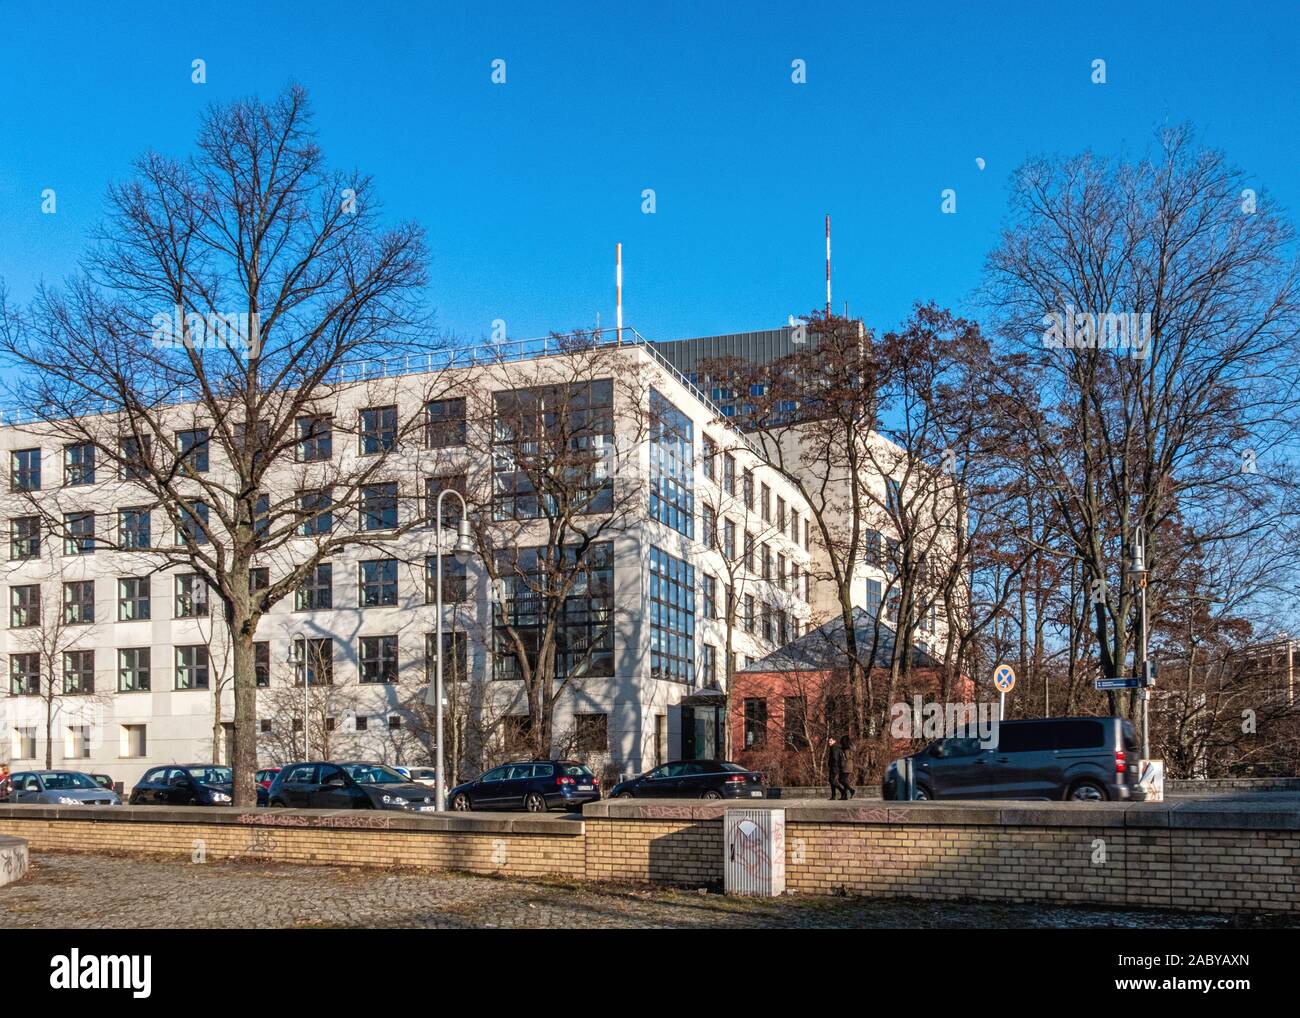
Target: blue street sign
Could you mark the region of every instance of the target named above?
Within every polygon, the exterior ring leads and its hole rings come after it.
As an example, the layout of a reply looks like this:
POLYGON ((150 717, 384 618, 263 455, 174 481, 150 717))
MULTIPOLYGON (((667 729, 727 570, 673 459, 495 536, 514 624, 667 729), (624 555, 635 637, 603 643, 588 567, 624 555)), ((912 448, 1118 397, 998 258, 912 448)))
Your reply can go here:
POLYGON ((1095 680, 1095 689, 1100 690, 1127 689, 1137 688, 1141 688, 1144 684, 1142 680, 1138 678, 1117 678, 1115 679, 1103 679, 1095 680))

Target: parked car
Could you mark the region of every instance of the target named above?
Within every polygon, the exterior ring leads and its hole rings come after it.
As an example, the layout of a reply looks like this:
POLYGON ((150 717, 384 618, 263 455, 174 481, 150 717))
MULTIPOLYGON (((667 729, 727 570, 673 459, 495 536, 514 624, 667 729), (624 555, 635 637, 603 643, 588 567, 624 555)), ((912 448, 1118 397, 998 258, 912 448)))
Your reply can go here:
POLYGON ((410 781, 395 770, 383 764, 367 762, 336 762, 319 761, 285 764, 269 789, 269 804, 274 807, 338 809, 390 809, 423 812, 435 811, 436 803, 428 787, 410 781))
POLYGON ((765 798, 767 793, 761 774, 747 769, 736 763, 716 760, 671 761, 639 776, 615 785, 611 790, 611 798, 661 798, 744 799, 765 798))
POLYGON ((415 782, 429 786, 436 786, 436 769, 429 767, 414 767, 409 770, 410 779, 415 782))
POLYGON ((583 804, 601 799, 600 782, 585 765, 574 761, 533 760, 508 764, 492 769, 474 780, 460 784, 450 791, 448 798, 451 809, 459 811, 497 809, 521 809, 531 812, 545 812, 553 808, 580 809, 583 804))
MULTIPOLYGON (((985 748, 979 738, 954 738, 938 740, 912 756, 915 799, 1038 799, 1079 801, 1140 800, 1146 796, 1138 781, 1140 748, 1133 724, 1119 717, 1067 717, 1003 722, 997 726, 997 748, 985 748)), ((900 797, 899 761, 892 762, 881 785, 884 799, 900 797)))
POLYGON ((281 769, 280 767, 270 767, 257 770, 255 775, 255 779, 258 785, 262 788, 268 790, 281 769))
POLYGON ((10 778, 10 800, 16 804, 33 803, 60 805, 121 805, 121 798, 115 791, 103 788, 88 775, 80 772, 60 770, 16 772, 10 778))
POLYGON ((133 805, 179 805, 224 806, 232 804, 232 772, 229 767, 201 764, 174 764, 150 769, 133 788, 128 802, 133 805))
POLYGON ((103 788, 112 791, 116 791, 116 786, 114 780, 110 775, 99 773, 92 773, 88 775, 99 785, 103 788))

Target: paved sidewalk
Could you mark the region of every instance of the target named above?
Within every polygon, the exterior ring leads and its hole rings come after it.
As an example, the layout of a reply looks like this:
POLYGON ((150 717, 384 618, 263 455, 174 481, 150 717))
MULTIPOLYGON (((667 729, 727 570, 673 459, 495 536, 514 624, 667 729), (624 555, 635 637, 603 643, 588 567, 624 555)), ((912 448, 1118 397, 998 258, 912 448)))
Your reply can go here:
POLYGON ((192 863, 35 852, 27 877, 0 890, 0 928, 75 927, 245 928, 250 927, 555 928, 978 928, 1055 927, 1221 928, 1236 925, 1300 925, 1300 917, 1255 920, 1166 912, 989 904, 790 897, 774 900, 736 899, 717 894, 502 880, 458 874, 393 873, 371 870, 244 863, 192 863))

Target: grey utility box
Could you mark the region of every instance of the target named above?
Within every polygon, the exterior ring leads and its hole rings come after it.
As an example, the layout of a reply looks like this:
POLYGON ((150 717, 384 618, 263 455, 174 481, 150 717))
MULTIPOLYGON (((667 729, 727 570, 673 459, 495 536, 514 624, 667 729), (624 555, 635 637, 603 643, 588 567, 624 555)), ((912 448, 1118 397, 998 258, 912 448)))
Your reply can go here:
POLYGON ((724 890, 730 894, 764 896, 779 896, 785 892, 785 811, 781 809, 762 810, 726 809, 724 816, 724 890))

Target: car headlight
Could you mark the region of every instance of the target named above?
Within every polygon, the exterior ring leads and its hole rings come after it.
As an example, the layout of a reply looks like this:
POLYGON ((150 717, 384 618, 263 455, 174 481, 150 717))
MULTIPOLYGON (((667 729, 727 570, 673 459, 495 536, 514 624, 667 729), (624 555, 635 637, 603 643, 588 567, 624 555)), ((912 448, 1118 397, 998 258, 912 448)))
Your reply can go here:
POLYGON ((71 797, 63 796, 59 796, 58 803, 62 805, 80 805, 80 800, 71 797))
POLYGON ((231 796, 221 792, 214 791, 209 793, 212 800, 214 802, 222 803, 231 801, 231 796))
POLYGON ((382 796, 382 801, 387 804, 400 806, 404 806, 408 804, 408 800, 400 796, 391 796, 386 794, 382 796))

